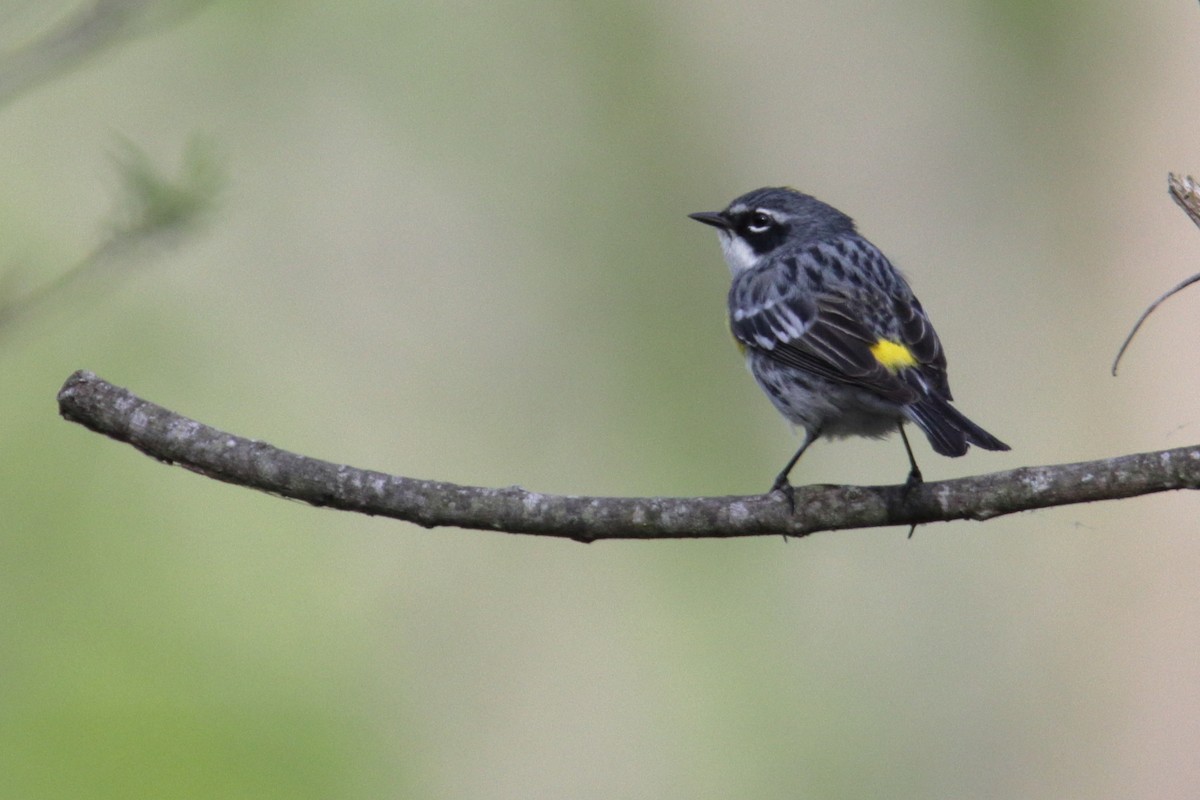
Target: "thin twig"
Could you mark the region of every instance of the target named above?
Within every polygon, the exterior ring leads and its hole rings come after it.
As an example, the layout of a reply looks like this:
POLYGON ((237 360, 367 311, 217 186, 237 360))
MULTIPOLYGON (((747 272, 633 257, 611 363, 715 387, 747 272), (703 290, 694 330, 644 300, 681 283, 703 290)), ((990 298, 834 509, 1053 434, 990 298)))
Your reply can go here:
MULTIPOLYGON (((1191 175, 1181 179, 1173 173, 1168 173, 1169 194, 1195 224, 1200 228, 1200 192, 1191 175)), ((1184 280, 1155 300, 1140 316, 1122 344, 1111 367, 1111 374, 1116 377, 1119 362, 1131 342, 1143 323, 1165 300, 1192 284, 1200 281, 1200 272, 1184 280)))
POLYGON ((1200 488, 1200 446, 1081 463, 1035 467, 920 485, 906 492, 905 486, 808 486, 796 488, 794 515, 785 499, 776 495, 692 498, 581 497, 541 494, 517 487, 483 488, 397 476, 340 465, 284 451, 267 444, 225 433, 145 400, 82 370, 69 378, 58 394, 60 413, 67 419, 132 446, 157 459, 216 479, 316 505, 395 518, 429 528, 445 526, 559 537, 585 542, 607 539, 717 538, 777 534, 797 537, 824 530, 921 524, 962 519, 984 520, 1020 511, 1174 490, 1200 488))

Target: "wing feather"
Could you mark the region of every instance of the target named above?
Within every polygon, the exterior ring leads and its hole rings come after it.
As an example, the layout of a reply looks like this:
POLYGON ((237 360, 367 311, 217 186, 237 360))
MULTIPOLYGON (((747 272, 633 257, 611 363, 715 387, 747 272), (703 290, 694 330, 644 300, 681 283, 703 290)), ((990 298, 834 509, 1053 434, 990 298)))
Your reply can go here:
POLYGON ((931 389, 949 399, 944 352, 921 306, 902 283, 906 296, 888 296, 882 292, 852 295, 846 286, 841 292, 825 288, 816 292, 796 279, 805 266, 806 254, 802 253, 769 270, 752 270, 738 275, 730 289, 731 329, 741 343, 786 365, 811 372, 834 381, 860 386, 900 404, 912 403, 931 389), (877 361, 871 349, 880 337, 854 310, 867 301, 893 305, 898 324, 897 338, 911 351, 917 362, 916 368, 892 372, 877 361))

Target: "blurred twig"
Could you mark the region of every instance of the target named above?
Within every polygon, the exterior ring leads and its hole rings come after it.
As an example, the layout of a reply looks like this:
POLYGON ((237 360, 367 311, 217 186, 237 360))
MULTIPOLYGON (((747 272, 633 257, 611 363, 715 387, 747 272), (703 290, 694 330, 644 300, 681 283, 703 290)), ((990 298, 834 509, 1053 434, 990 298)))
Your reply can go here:
MULTIPOLYGON (((115 160, 123 186, 107 239, 88 255, 48 283, 20 297, 0 297, 0 328, 44 309, 86 279, 104 280, 110 286, 115 267, 130 264, 146 245, 158 243, 191 229, 212 205, 217 191, 219 174, 210 148, 203 142, 193 141, 185 152, 182 173, 176 182, 162 176, 143 153, 127 142, 115 160)), ((112 46, 174 23, 207 4, 211 0, 96 0, 84 3, 51 29, 23 45, 0 52, 0 107, 22 93, 73 69, 112 46)), ((14 284, 10 273, 1 282, 5 288, 14 284)))
POLYGON ((71 70, 112 46, 178 21, 207 4, 210 0, 95 0, 84 5, 51 30, 25 45, 0 54, 0 105, 7 103, 29 89, 71 70))
MULTIPOLYGON (((1200 192, 1191 175, 1181 179, 1173 173, 1169 173, 1168 178, 1169 194, 1195 224, 1200 228, 1200 192)), ((1200 281, 1200 272, 1184 280, 1158 298, 1143 312, 1122 344, 1114 360, 1111 370, 1112 375, 1116 377, 1119 361, 1143 323, 1165 300, 1192 284, 1200 281)))
POLYGON ((824 530, 918 524, 961 519, 982 520, 1026 510, 1134 496, 1168 490, 1200 488, 1200 446, 1073 464, 1033 467, 955 480, 922 484, 906 492, 905 487, 808 486, 795 489, 795 514, 779 495, 700 498, 609 498, 545 495, 514 487, 491 489, 410 478, 363 470, 306 457, 215 429, 142 399, 85 371, 71 375, 58 394, 60 413, 69 420, 132 446, 163 462, 177 464, 205 476, 315 505, 395 518, 426 527, 446 526, 567 538, 575 540, 731 537, 777 534, 797 537, 824 530))
POLYGON ((115 160, 121 187, 111 219, 107 238, 83 259, 51 281, 24 295, 12 298, 0 298, 0 329, 45 309, 53 302, 66 299, 68 291, 86 280, 103 282, 110 287, 118 269, 127 267, 154 246, 170 244, 202 223, 214 205, 221 185, 221 175, 213 149, 207 141, 195 138, 184 151, 179 178, 172 179, 160 173, 145 154, 130 143, 124 142, 115 160))

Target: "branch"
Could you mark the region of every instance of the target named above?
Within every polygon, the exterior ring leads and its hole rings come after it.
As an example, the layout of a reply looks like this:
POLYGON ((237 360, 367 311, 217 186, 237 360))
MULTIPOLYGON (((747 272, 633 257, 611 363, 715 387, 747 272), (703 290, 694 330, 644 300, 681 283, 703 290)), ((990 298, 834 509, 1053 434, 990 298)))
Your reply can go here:
POLYGON ((447 526, 568 538, 583 542, 607 539, 717 538, 772 534, 798 537, 824 530, 907 525, 963 519, 984 520, 1020 511, 1174 490, 1200 488, 1200 446, 1073 464, 1035 467, 919 485, 906 494, 904 487, 808 486, 796 488, 794 515, 778 495, 689 498, 630 498, 545 495, 515 487, 492 489, 402 477, 340 465, 284 451, 270 445, 225 433, 149 402, 84 370, 70 376, 57 396, 62 417, 132 446, 165 463, 176 464, 208 477, 320 506, 395 518, 429 528, 447 526))

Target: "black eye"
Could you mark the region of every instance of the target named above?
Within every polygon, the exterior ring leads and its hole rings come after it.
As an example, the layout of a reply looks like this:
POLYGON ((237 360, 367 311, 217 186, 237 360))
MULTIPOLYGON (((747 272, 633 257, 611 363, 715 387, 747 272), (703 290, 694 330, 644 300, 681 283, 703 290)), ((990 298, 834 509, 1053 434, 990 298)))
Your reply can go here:
POLYGON ((763 233, 770 229, 775 223, 774 219, 766 213, 759 211, 755 211, 749 218, 747 222, 747 228, 749 232, 758 234, 763 233))

